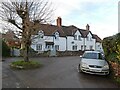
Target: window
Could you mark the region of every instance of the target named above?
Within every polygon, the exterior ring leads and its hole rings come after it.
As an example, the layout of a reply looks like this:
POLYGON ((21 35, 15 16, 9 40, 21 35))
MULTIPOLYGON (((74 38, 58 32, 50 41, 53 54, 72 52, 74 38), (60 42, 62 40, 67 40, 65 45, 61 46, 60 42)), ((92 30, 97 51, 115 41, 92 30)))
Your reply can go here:
POLYGON ((59 50, 59 45, 55 45, 55 50, 59 50))
POLYGON ((43 38, 44 35, 42 30, 41 29, 38 33, 38 38, 43 38))
POLYGON ((89 37, 87 35, 87 41, 89 41, 89 37))
POLYGON ((84 45, 84 50, 86 50, 86 45, 84 45))
POLYGON ((77 40, 77 35, 74 35, 74 40, 77 40))
POLYGON ((74 41, 70 42, 73 44, 74 44, 74 41))
POLYGON ((83 45, 81 45, 81 50, 83 50, 83 45))
POLYGON ((102 59, 103 61, 104 57, 100 54, 102 53, 85 53, 83 56, 83 58, 92 59, 90 60, 95 59, 102 59))
POLYGON ((91 36, 90 41, 92 41, 92 37, 91 36))
POLYGON ((37 44, 36 46, 36 50, 39 50, 37 51, 42 50, 42 45, 41 44, 37 44))
POLYGON ((57 39, 58 41, 59 37, 59 33, 57 31, 55 34, 55 39, 57 39))
POLYGON ((89 37, 87 37, 87 41, 89 41, 89 37))
POLYGON ((93 46, 91 44, 90 49, 91 50, 93 50, 93 46))
POLYGON ((81 42, 81 36, 79 34, 78 38, 81 42))
POLYGON ((49 45, 47 45, 47 49, 50 50, 51 48, 51 46, 49 45))
POLYGON ((75 44, 72 48, 72 50, 77 50, 77 46, 75 44))

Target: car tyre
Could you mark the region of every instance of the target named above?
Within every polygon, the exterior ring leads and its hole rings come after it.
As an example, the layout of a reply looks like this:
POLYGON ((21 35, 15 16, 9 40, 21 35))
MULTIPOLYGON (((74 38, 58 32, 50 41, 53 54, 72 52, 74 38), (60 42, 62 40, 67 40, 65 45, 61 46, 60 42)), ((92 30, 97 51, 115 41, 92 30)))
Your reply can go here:
POLYGON ((78 66, 78 72, 81 73, 82 71, 80 67, 80 63, 78 66))

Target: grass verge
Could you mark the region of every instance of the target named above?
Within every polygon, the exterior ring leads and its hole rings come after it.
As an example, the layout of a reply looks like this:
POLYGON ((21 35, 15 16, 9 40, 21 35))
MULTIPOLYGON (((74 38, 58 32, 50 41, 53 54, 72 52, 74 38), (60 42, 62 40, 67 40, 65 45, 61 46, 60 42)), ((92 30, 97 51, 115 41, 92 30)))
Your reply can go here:
POLYGON ((10 67, 14 69, 18 69, 22 70, 27 69, 31 69, 40 68, 38 67, 42 66, 42 64, 35 61, 32 61, 26 62, 22 60, 18 60, 20 61, 15 61, 10 64, 10 67))

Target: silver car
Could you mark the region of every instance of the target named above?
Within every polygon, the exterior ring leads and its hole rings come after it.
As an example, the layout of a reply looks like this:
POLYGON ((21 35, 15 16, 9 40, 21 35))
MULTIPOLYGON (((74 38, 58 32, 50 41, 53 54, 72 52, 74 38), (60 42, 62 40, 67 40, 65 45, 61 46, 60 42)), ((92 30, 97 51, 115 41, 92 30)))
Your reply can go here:
POLYGON ((98 51, 85 51, 83 55, 84 56, 80 56, 80 62, 78 66, 78 70, 79 72, 83 72, 91 74, 106 75, 110 74, 109 73, 109 66, 108 62, 107 62, 102 54, 98 51))

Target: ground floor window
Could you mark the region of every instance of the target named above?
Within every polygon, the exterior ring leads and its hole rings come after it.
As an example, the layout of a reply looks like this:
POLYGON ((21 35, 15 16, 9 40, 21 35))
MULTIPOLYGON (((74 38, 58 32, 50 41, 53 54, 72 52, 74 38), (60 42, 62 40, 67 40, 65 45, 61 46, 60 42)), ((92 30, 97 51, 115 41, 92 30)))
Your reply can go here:
POLYGON ((86 45, 84 45, 84 50, 86 50, 86 45))
POLYGON ((47 45, 46 47, 49 51, 51 49, 52 45, 47 45))
POLYGON ((59 50, 59 45, 55 45, 55 50, 59 50))
POLYGON ((77 50, 77 46, 75 44, 72 48, 72 50, 77 50))
POLYGON ((83 45, 81 45, 81 50, 83 50, 83 45))
POLYGON ((42 44, 37 44, 36 46, 36 50, 40 51, 41 49, 42 51, 42 44))
POLYGON ((91 50, 93 50, 93 46, 91 44, 90 49, 91 50))

